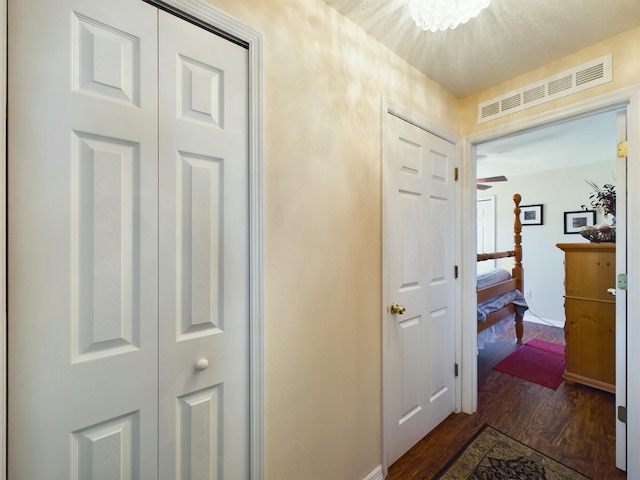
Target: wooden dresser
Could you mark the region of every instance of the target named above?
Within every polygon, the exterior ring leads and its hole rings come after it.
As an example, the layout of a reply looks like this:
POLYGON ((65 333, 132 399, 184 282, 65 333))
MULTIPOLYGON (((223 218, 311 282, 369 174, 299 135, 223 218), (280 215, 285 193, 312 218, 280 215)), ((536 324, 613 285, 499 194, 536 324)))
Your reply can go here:
POLYGON ((606 291, 616 286, 615 243, 568 243, 556 245, 565 253, 565 311, 566 371, 563 377, 568 384, 578 383, 614 393, 615 389, 615 297, 606 291))

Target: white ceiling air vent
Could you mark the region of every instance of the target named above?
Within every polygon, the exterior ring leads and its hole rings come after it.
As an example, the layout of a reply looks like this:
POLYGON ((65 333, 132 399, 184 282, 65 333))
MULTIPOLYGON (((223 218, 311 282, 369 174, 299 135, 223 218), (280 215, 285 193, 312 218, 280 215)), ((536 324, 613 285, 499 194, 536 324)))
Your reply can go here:
POLYGON ((610 54, 569 70, 480 104, 478 106, 478 124, 513 113, 553 100, 576 93, 585 89, 612 81, 612 55, 610 54))

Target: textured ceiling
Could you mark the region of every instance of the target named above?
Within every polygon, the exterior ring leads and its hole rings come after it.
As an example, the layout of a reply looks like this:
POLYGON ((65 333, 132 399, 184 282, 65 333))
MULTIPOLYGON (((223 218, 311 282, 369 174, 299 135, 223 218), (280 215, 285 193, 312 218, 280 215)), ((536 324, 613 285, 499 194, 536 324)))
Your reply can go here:
POLYGON ((622 32, 640 25, 640 0, 495 0, 475 18, 453 30, 441 32, 425 32, 415 25, 408 10, 408 0, 324 0, 331 6, 458 98, 464 98, 622 32))

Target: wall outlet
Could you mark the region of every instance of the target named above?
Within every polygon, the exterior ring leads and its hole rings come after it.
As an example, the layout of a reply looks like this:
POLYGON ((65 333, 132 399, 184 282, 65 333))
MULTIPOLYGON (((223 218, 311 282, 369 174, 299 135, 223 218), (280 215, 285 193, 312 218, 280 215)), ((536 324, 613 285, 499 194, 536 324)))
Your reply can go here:
POLYGON ((525 298, 531 298, 531 292, 532 294, 531 290, 526 290, 525 293, 525 298))

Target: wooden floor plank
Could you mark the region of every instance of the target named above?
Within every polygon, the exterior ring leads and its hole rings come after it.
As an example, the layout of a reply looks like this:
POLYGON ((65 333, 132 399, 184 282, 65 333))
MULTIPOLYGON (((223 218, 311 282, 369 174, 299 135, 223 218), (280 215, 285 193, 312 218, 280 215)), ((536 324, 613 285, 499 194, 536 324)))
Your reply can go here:
MULTIPOLYGON (((613 480, 626 479, 626 473, 615 468, 615 395, 587 387, 562 383, 556 391, 492 369, 494 365, 517 348, 512 329, 507 329, 494 344, 487 344, 478 356, 478 413, 471 415, 454 413, 389 468, 388 480, 430 480, 483 425, 487 424, 578 471, 583 474, 596 480, 613 480)), ((540 324, 526 323, 524 342, 535 338, 564 344, 564 331, 559 328, 540 324)))

